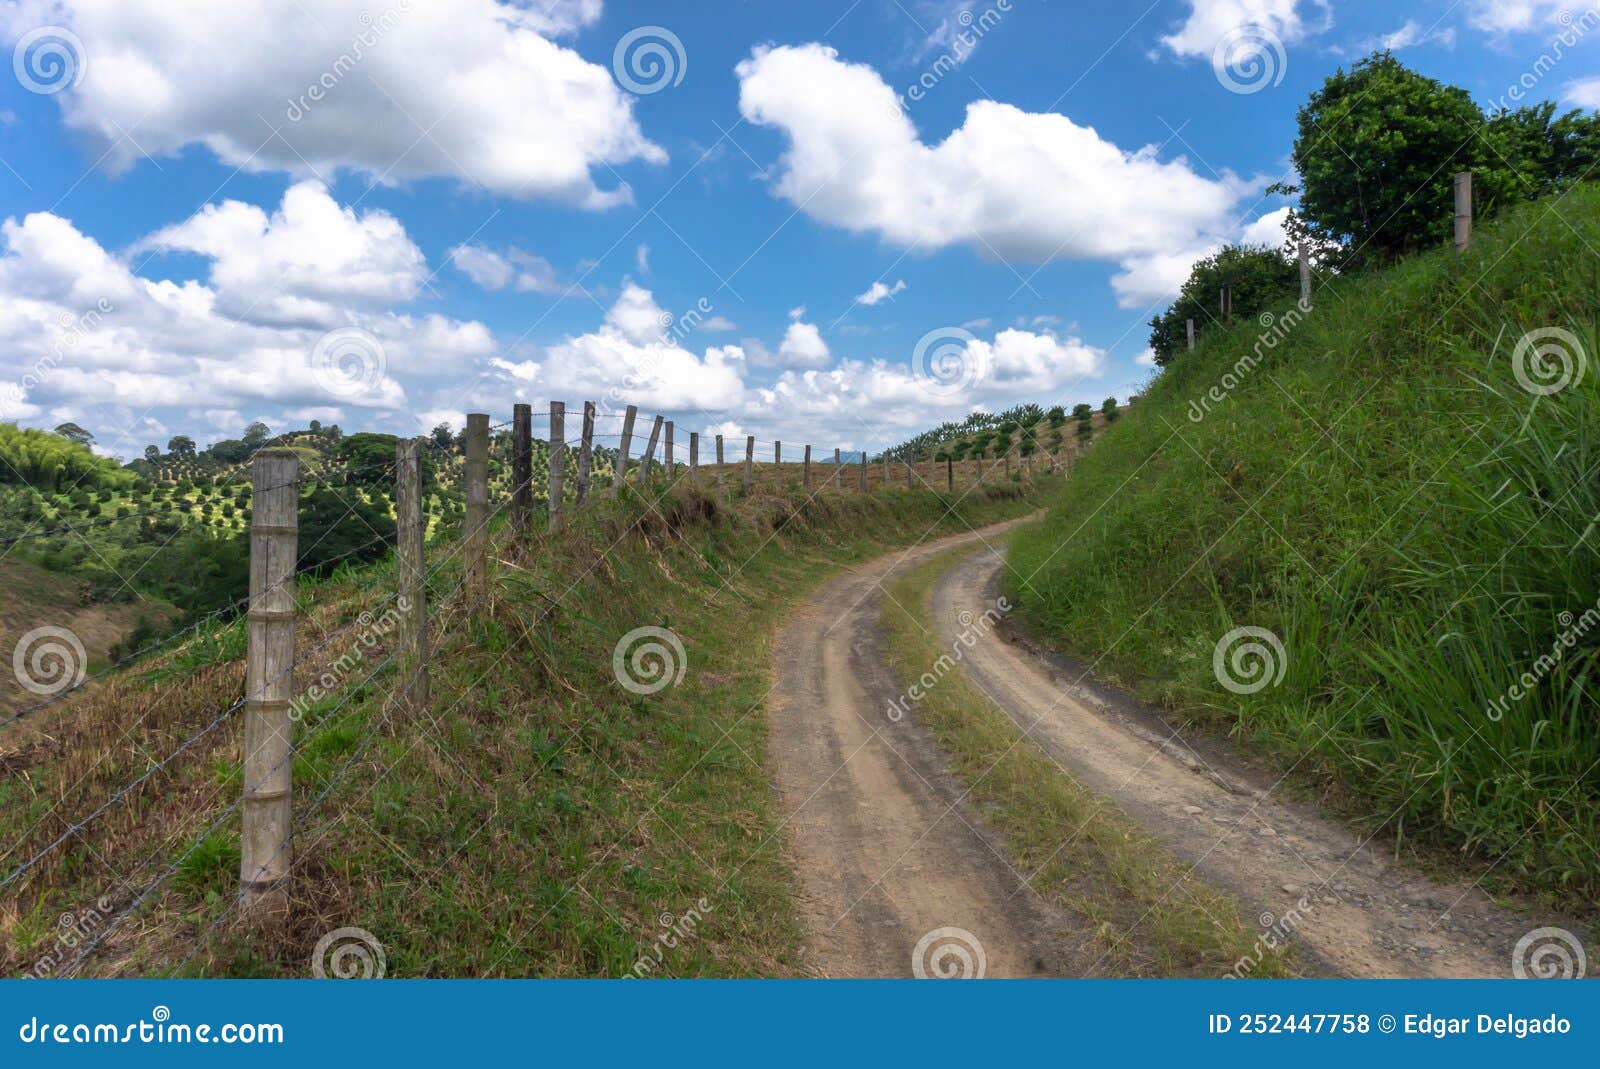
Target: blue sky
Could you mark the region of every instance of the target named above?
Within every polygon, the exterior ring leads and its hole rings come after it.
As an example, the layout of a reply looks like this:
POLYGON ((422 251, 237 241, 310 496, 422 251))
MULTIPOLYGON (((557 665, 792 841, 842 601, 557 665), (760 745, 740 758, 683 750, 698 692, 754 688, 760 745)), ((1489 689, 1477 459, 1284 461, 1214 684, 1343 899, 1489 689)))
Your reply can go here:
POLYGON ((1112 5, 1045 0, 818 0, 806 4, 597 0, 214 3, 201 12, 143 0, 25 0, 0 6, 11 71, 0 86, 0 417, 40 427, 76 419, 124 457, 178 432, 206 441, 238 434, 249 420, 412 433, 476 409, 507 419, 512 400, 633 403, 695 429, 873 450, 971 409, 1126 398, 1145 380, 1145 325, 1195 259, 1225 241, 1272 236, 1286 202, 1262 189, 1285 177, 1297 106, 1331 71, 1387 41, 1408 64, 1494 102, 1521 81, 1529 98, 1600 105, 1600 14, 1545 0, 1370 3, 1300 0, 1176 0, 1112 5))

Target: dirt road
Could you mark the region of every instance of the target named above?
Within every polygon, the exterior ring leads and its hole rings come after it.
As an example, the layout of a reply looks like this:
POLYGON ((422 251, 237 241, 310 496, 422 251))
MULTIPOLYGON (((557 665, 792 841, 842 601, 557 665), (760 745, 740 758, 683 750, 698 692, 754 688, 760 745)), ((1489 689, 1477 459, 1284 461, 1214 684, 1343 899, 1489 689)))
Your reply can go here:
MULTIPOLYGON (((832 580, 796 613, 779 639, 769 755, 783 806, 788 844, 806 893, 811 960, 823 976, 901 976, 974 967, 966 933, 980 933, 987 976, 1084 975, 1100 969, 1081 917, 1033 894, 969 805, 938 751, 908 715, 895 723, 885 711, 904 688, 883 663, 878 623, 884 577, 966 542, 992 545, 959 561, 935 586, 932 624, 947 642, 993 605, 1006 524, 934 543, 861 566, 832 580)), ((1267 932, 1295 941, 1309 973, 1347 976, 1508 976, 1515 942, 1527 931, 1546 923, 1501 910, 1471 886, 1437 882, 1397 862, 1341 825, 1288 798, 1216 744, 1181 739, 1160 719, 1120 694, 1082 682, 1073 666, 993 631, 964 652, 967 675, 1078 782, 1114 802, 1214 886, 1234 895, 1267 932)))

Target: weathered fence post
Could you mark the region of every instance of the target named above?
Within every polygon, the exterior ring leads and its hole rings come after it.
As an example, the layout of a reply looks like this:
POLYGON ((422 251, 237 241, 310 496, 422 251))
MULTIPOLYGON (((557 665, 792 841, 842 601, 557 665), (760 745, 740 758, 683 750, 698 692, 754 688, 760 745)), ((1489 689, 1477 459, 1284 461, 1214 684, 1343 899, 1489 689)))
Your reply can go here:
POLYGON ((664 432, 664 465, 667 482, 669 486, 673 480, 675 468, 674 433, 674 421, 666 421, 664 432))
POLYGON ((1301 304, 1303 308, 1309 308, 1311 303, 1312 291, 1311 275, 1308 249, 1305 242, 1301 240, 1298 244, 1298 260, 1300 284, 1301 304))
POLYGON ((396 552, 398 608, 400 612, 400 651, 405 670, 412 676, 409 705, 426 713, 429 707, 428 644, 425 590, 425 525, 422 514, 421 477, 419 444, 414 438, 397 443, 396 504, 397 542, 396 552))
POLYGON ((1220 309, 1225 323, 1231 323, 1232 306, 1231 297, 1231 286, 1225 285, 1221 287, 1220 296, 1220 309))
POLYGON ((1473 208, 1472 186, 1473 182, 1472 172, 1461 172, 1454 175, 1454 205, 1455 209, 1454 232, 1454 245, 1457 252, 1463 252, 1470 246, 1473 208))
POLYGON ((743 493, 747 498, 752 491, 753 477, 753 466, 755 439, 754 435, 748 435, 746 442, 746 448, 743 475, 743 493))
POLYGON ((946 462, 947 466, 947 490, 954 491, 953 457, 947 452, 946 462))
POLYGON ((868 489, 868 478, 867 469, 868 457, 866 451, 862 451, 860 455, 859 474, 859 492, 866 493, 868 489))
POLYGON ((1195 347, 1195 323, 1193 318, 1188 318, 1186 321, 1187 349, 1192 351, 1195 347))
POLYGON ((532 469, 531 462, 531 407, 526 404, 514 404, 512 434, 512 470, 513 482, 511 511, 513 528, 519 536, 526 534, 531 522, 532 493, 531 488, 532 469))
POLYGON ((906 483, 907 489, 914 489, 914 476, 915 452, 909 449, 906 454, 906 483))
POLYGON ((641 460, 639 482, 642 487, 651 477, 651 471, 655 456, 656 447, 660 438, 664 421, 662 416, 656 415, 653 421, 645 453, 641 460))
POLYGON ((691 431, 689 441, 689 468, 688 477, 691 485, 699 486, 699 439, 698 432, 691 431))
POLYGON ((584 504, 587 498, 592 472, 594 427, 595 421, 595 404, 591 401, 585 401, 582 420, 581 442, 578 460, 576 490, 576 505, 580 507, 584 504))
POLYGON ((812 448, 810 444, 804 446, 803 465, 803 489, 809 497, 811 487, 811 462, 812 448))
POLYGON ((775 490, 781 494, 784 488, 781 461, 781 441, 775 440, 774 445, 775 458, 774 461, 774 482, 775 490))
POLYGON ((564 402, 552 400, 550 404, 549 465, 549 500, 548 504, 549 530, 556 531, 560 529, 564 504, 565 453, 564 402))
POLYGON ((836 447, 834 453, 834 468, 832 473, 830 479, 834 489, 842 491, 842 448, 836 447))
POLYGON ((487 414, 474 413, 467 416, 465 451, 466 508, 463 537, 464 547, 463 574, 466 590, 481 590, 485 575, 487 552, 487 466, 489 418, 487 414))
POLYGON ((716 478, 715 483, 717 495, 722 496, 724 489, 724 436, 718 433, 715 437, 716 478))
POLYGON ((613 492, 613 496, 617 496, 624 484, 627 471, 632 436, 638 408, 634 405, 627 405, 625 411, 623 428, 615 466, 613 492))
POLYGON ((294 581, 298 547, 299 456, 290 449, 261 449, 253 457, 244 739, 242 761, 242 817, 239 907, 244 913, 282 914, 288 911, 288 881, 291 869, 291 701, 293 688, 295 592, 294 581))
POLYGON ((886 491, 889 485, 890 475, 890 460, 888 448, 883 451, 883 487, 886 491))

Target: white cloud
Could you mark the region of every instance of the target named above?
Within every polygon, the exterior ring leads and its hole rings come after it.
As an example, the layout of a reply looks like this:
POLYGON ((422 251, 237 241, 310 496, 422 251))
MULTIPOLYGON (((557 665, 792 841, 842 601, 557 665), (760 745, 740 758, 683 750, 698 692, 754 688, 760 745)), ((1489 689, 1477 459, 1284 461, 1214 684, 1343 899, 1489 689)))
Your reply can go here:
POLYGON ((1240 244, 1262 245, 1275 249, 1282 248, 1287 240, 1286 224, 1291 212, 1291 208, 1284 206, 1266 214, 1244 228, 1239 238, 1240 244))
POLYGON ((565 289, 552 265, 543 258, 513 247, 503 254, 483 245, 463 244, 451 249, 449 253, 452 264, 470 278, 474 283, 487 290, 498 291, 509 285, 520 292, 560 293, 565 289))
POLYGON ((1474 27, 1495 34, 1532 31, 1543 28, 1557 21, 1563 13, 1571 12, 1574 6, 1570 0, 1471 0, 1469 7, 1469 20, 1474 27))
POLYGON ((832 48, 813 44, 758 50, 738 67, 741 113, 749 122, 781 128, 790 141, 779 165, 775 191, 818 220, 859 232, 874 232, 901 246, 931 249, 966 243, 983 255, 1039 261, 1055 257, 1117 261, 1127 267, 1225 230, 1237 192, 1226 183, 1202 178, 1184 160, 1161 162, 1152 147, 1128 152, 1061 114, 1038 114, 986 99, 969 104, 964 123, 938 145, 925 145, 880 76, 869 66, 842 62, 832 48))
POLYGON ((626 184, 596 185, 592 169, 635 161, 664 162, 667 154, 644 136, 633 115, 631 98, 616 86, 610 70, 543 36, 573 31, 599 17, 599 0, 521 5, 488 0, 385 5, 364 0, 319 0, 313 13, 297 0, 261 0, 255 3, 172 4, 169 0, 21 0, 0 11, 0 34, 10 43, 38 25, 66 25, 82 40, 90 73, 78 86, 56 95, 66 125, 96 140, 113 171, 133 165, 143 152, 172 156, 188 145, 203 144, 228 166, 309 176, 350 168, 387 182, 442 176, 507 195, 550 197, 599 209, 632 199, 626 184))
POLYGON ((805 305, 802 304, 790 309, 787 314, 790 319, 798 319, 803 318, 807 310, 805 305))
POLYGON ((1450 27, 1426 31, 1417 20, 1408 19, 1397 29, 1387 34, 1365 40, 1361 46, 1361 51, 1368 52, 1381 49, 1395 51, 1425 43, 1433 43, 1448 48, 1455 44, 1456 30, 1450 27))
POLYGON ((855 298, 855 302, 863 305, 874 306, 904 291, 908 287, 903 279, 896 281, 891 287, 880 280, 873 282, 867 291, 855 298))
POLYGON ((1139 366, 1152 367, 1156 366, 1155 352, 1153 348, 1147 347, 1134 357, 1134 363, 1139 366))
POLYGON ((813 324, 797 320, 790 323, 778 351, 779 364, 793 368, 818 368, 827 366, 831 357, 830 350, 821 337, 819 329, 813 324))
POLYGON ((732 332, 738 329, 736 324, 725 316, 714 315, 700 322, 698 329, 709 332, 732 332))
POLYGON ((1210 59, 1219 42, 1235 31, 1252 25, 1268 30, 1286 44, 1302 39, 1308 31, 1298 0, 1189 0, 1191 10, 1182 25, 1161 41, 1177 56, 1210 59))
POLYGON ((636 266, 641 275, 648 275, 650 271, 650 266, 649 261, 651 250, 650 246, 646 243, 642 243, 636 247, 636 266))
POLYGON ((1562 102, 1579 108, 1600 109, 1600 76, 1568 82, 1563 88, 1562 102))

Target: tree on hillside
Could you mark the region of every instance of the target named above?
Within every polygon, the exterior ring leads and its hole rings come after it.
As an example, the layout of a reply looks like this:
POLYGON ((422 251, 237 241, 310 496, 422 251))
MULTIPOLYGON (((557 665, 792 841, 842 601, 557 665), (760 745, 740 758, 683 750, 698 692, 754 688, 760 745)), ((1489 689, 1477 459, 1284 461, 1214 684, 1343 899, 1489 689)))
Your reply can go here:
POLYGON ((256 421, 247 426, 242 437, 243 442, 252 449, 261 446, 270 436, 270 429, 264 422, 256 421))
POLYGON ((90 446, 94 441, 94 435, 74 422, 65 422, 55 427, 53 433, 85 447, 90 446))
POLYGON ((236 464, 248 459, 252 451, 251 447, 242 440, 226 439, 215 443, 206 451, 216 460, 225 464, 236 464))
POLYGON ((1234 318, 1255 319, 1259 314, 1286 301, 1298 292, 1298 265, 1281 250, 1249 245, 1229 245, 1194 265, 1177 298, 1165 312, 1150 321, 1152 331, 1149 341, 1158 365, 1164 367, 1187 348, 1187 319, 1195 319, 1197 333, 1220 325, 1219 295, 1224 286, 1229 287, 1234 318))
POLYGON ((160 454, 159 447, 154 444, 146 445, 144 452, 144 459, 153 463, 159 460, 160 454))
POLYGON ((193 457, 196 452, 195 442, 190 437, 183 435, 176 435, 171 438, 167 444, 168 452, 174 456, 183 457, 193 457))
POLYGON ((1102 404, 1101 411, 1107 424, 1116 420, 1120 415, 1117 402, 1114 397, 1108 397, 1102 404))

